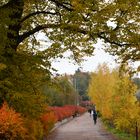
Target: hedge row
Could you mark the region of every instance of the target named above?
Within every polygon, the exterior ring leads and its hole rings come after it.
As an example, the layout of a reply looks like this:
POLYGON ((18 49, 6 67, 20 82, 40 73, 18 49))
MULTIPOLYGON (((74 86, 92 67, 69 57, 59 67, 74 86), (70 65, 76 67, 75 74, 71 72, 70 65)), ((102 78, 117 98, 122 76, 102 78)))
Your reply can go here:
POLYGON ((84 113, 86 110, 85 108, 78 106, 69 105, 62 107, 47 107, 46 112, 37 120, 26 118, 22 116, 20 115, 22 114, 15 112, 11 107, 10 109, 6 103, 4 103, 2 107, 0 109, 0 139, 6 140, 10 139, 11 140, 19 140, 17 139, 24 140, 38 140, 43 138, 44 135, 46 137, 52 128, 53 128, 55 123, 59 121, 61 121, 72 116, 76 116, 75 115, 84 113))
POLYGON ((65 105, 67 106, 59 107, 47 107, 47 111, 46 112, 41 118, 41 120, 44 126, 44 130, 45 132, 43 133, 47 135, 52 128, 53 128, 55 123, 59 121, 61 121, 72 116, 74 117, 75 116, 79 114, 81 114, 85 112, 86 110, 87 109, 79 106, 69 105, 65 105))

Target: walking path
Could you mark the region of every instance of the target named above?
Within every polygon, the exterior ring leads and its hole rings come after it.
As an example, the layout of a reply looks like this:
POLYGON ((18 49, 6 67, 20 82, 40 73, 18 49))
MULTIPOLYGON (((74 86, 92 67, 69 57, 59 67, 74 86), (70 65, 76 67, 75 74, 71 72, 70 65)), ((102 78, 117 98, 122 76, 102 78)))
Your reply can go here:
POLYGON ((64 124, 51 133, 47 140, 117 140, 112 134, 108 132, 104 129, 100 120, 98 120, 96 125, 95 126, 92 117, 89 116, 89 113, 85 113, 85 114, 79 117, 74 118, 74 119, 69 122, 64 124))

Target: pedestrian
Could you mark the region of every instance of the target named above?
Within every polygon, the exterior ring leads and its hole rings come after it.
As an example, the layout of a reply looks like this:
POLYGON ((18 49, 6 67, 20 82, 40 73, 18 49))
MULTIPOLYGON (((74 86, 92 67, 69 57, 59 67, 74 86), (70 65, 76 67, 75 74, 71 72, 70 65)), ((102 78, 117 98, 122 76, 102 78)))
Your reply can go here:
POLYGON ((97 113, 95 109, 93 109, 92 112, 94 123, 95 125, 97 122, 97 113))
POLYGON ((90 115, 91 118, 91 111, 92 111, 90 107, 88 110, 88 111, 90 115))

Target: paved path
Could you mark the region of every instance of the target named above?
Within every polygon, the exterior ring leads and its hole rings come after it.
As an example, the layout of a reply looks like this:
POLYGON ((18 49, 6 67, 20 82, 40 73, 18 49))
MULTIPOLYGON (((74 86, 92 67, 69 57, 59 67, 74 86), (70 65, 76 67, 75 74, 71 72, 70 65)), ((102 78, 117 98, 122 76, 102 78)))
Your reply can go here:
POLYGON ((100 121, 101 120, 98 120, 96 125, 94 125, 94 123, 92 119, 89 115, 90 114, 86 113, 85 114, 79 117, 74 118, 74 119, 69 122, 64 124, 51 133, 47 140, 117 140, 116 138, 104 129, 100 121))

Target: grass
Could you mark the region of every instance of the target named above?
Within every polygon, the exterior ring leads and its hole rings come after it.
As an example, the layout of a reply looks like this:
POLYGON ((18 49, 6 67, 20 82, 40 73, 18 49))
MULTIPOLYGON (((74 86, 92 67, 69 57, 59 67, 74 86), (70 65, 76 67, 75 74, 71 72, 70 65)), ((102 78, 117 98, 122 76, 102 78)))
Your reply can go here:
POLYGON ((110 127, 109 125, 105 124, 106 129, 113 134, 120 140, 136 140, 135 136, 127 133, 123 132, 120 131, 115 129, 115 128, 110 127))
POLYGON ((135 137, 132 135, 119 131, 113 128, 108 128, 109 131, 119 138, 119 140, 135 140, 135 137))

